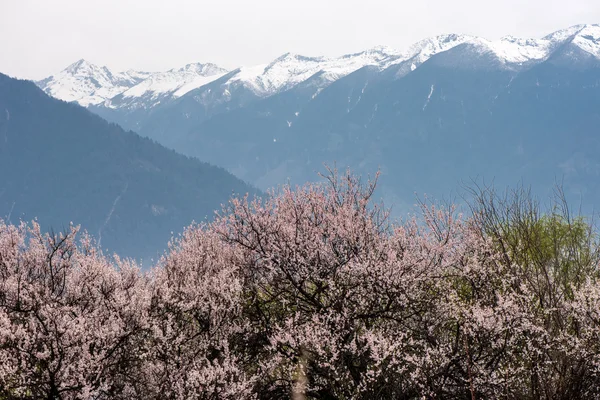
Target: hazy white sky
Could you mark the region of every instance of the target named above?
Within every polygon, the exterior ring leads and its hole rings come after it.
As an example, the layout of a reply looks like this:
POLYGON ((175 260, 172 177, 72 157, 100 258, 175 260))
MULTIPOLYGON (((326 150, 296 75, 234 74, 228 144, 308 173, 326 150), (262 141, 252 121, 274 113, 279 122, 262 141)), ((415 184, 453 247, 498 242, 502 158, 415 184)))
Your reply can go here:
POLYGON ((195 61, 216 63, 231 68, 238 66, 265 63, 288 51, 308 55, 339 55, 381 45, 402 49, 423 38, 443 33, 464 33, 495 39, 505 35, 539 37, 556 30, 582 23, 600 23, 600 0, 324 0, 195 0, 0 0, 0 72, 23 78, 39 79, 56 72, 80 58, 119 70, 132 68, 151 71, 167 69, 195 61))

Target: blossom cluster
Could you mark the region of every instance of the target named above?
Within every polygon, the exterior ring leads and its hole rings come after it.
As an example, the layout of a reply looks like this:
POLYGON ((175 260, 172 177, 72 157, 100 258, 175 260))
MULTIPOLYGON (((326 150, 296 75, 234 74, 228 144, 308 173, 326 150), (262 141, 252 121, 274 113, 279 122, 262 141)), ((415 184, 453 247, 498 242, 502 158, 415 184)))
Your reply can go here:
POLYGON ((494 229, 478 215, 463 217, 450 208, 423 206, 421 215, 399 223, 390 222, 385 209, 371 202, 375 183, 362 184, 349 173, 340 177, 333 172, 328 185, 310 185, 294 190, 284 188, 263 200, 233 199, 212 223, 191 226, 171 242, 164 256, 151 271, 142 271, 133 261, 102 255, 91 238, 74 227, 60 235, 43 233, 37 223, 16 226, 0 223, 0 399, 201 399, 280 398, 351 399, 474 398, 517 399, 593 398, 600 396, 600 300, 599 265, 594 242, 569 222, 541 219, 528 226, 535 234, 522 235, 523 225, 494 229))

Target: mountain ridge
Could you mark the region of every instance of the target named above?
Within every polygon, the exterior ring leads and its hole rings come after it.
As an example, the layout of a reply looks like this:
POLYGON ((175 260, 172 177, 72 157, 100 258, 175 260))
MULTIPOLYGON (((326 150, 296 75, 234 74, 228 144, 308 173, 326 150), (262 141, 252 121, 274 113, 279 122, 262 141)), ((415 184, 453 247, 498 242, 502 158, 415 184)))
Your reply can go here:
POLYGON ((413 193, 431 192, 434 187, 441 196, 456 187, 457 182, 480 176, 510 185, 521 178, 539 188, 549 188, 556 177, 566 176, 565 187, 571 191, 581 187, 593 201, 600 200, 600 189, 597 185, 600 148, 595 138, 600 114, 600 62, 595 48, 600 47, 600 24, 574 26, 537 39, 521 39, 509 36, 493 41, 465 35, 449 34, 423 40, 401 52, 384 47, 340 57, 307 57, 286 53, 269 64, 234 70, 216 80, 151 108, 139 108, 131 112, 125 109, 90 106, 91 111, 178 151, 218 165, 262 189, 267 189, 287 181, 300 184, 316 178, 323 162, 351 167, 360 173, 372 173, 381 167, 385 191, 400 204, 410 203, 413 193), (583 145, 574 144, 570 137, 578 137, 583 145))
POLYGON ((0 169, 6 173, 0 174, 0 217, 14 222, 38 218, 44 229, 62 230, 72 222, 80 225, 96 238, 102 248, 125 256, 146 259, 159 257, 166 248, 173 232, 179 232, 194 220, 199 222, 212 217, 233 194, 258 193, 255 189, 221 168, 178 153, 107 121, 78 105, 51 98, 30 81, 16 80, 0 73, 0 169))
MULTIPOLYGON (((365 66, 373 66, 382 70, 399 64, 408 63, 407 67, 399 69, 399 76, 412 71, 432 56, 466 43, 472 45, 475 52, 486 53, 496 58, 503 67, 510 69, 529 67, 552 56, 553 51, 562 45, 570 44, 600 60, 600 24, 583 24, 556 31, 539 39, 521 38, 506 36, 494 41, 474 36, 455 34, 444 34, 424 39, 401 51, 382 46, 336 57, 310 57, 291 53, 287 53, 266 64, 238 68, 239 72, 231 77, 223 86, 223 92, 231 91, 231 87, 242 86, 260 97, 267 97, 289 89, 303 82, 319 72, 323 74, 322 87, 365 66)), ((132 71, 114 73, 105 67, 98 67, 84 60, 79 60, 62 71, 37 83, 41 88, 54 97, 67 101, 74 101, 84 106, 103 106, 114 108, 150 108, 159 104, 156 99, 170 97, 170 101, 192 90, 210 83, 230 71, 209 63, 193 63, 179 69, 175 68, 164 72, 149 73, 132 71), (195 71, 195 77, 214 77, 214 79, 199 80, 193 84, 194 72, 182 70, 193 65, 213 66, 214 73, 195 71), (118 96, 131 99, 128 101, 110 101, 118 96), (73 72, 82 69, 78 64, 84 64, 83 73, 73 72), (168 77, 172 82, 167 85, 163 80, 168 77), (82 80, 80 87, 72 82, 82 80), (99 85, 93 85, 88 81, 96 81, 99 85), (134 105, 136 97, 140 100, 134 105)))

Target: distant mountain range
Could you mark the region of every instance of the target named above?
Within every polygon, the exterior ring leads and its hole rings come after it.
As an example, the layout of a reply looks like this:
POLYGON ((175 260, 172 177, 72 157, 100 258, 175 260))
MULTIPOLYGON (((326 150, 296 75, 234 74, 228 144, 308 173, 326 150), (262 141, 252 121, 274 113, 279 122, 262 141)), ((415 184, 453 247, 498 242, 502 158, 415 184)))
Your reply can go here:
POLYGON ((351 167, 363 173, 382 168, 384 194, 398 204, 413 203, 413 192, 442 194, 473 178, 495 179, 500 185, 523 181, 545 190, 556 180, 563 181, 568 192, 582 194, 593 202, 600 201, 600 146, 600 25, 577 25, 537 39, 521 39, 510 36, 494 41, 465 35, 449 34, 423 40, 402 51, 382 47, 336 58, 314 57, 286 54, 268 64, 228 71, 211 64, 194 64, 160 73, 133 72, 116 73, 80 60, 58 74, 36 83, 50 95, 84 105, 92 112, 179 151, 223 167, 263 189, 289 180, 300 183, 314 178, 323 161, 351 167))
MULTIPOLYGON (((371 66, 381 70, 395 66, 397 78, 413 71, 434 55, 462 45, 468 46, 471 59, 485 55, 496 67, 507 70, 523 70, 565 52, 565 45, 573 52, 580 53, 586 58, 600 58, 600 25, 579 25, 555 32, 541 39, 522 39, 508 36, 496 41, 465 35, 449 34, 426 39, 416 43, 403 52, 385 47, 379 47, 337 58, 319 57, 308 57, 287 53, 267 64, 240 68, 228 71, 213 64, 194 63, 164 72, 151 73, 138 71, 114 72, 105 67, 99 67, 81 59, 61 72, 36 83, 45 91, 54 97, 67 101, 74 101, 85 107, 93 105, 113 109, 149 109, 163 105, 212 82, 219 81, 220 96, 219 101, 230 101, 234 90, 245 88, 261 99, 283 92, 303 83, 309 83, 317 89, 322 89, 337 80, 365 66, 371 66)), ((469 58, 461 60, 468 64, 469 58)))
MULTIPOLYGON (((14 223, 37 218, 44 229, 63 230, 72 222, 80 225, 96 238, 102 248, 121 255, 145 259, 158 257, 166 247, 172 233, 177 234, 194 220, 199 222, 213 217, 215 211, 233 195, 258 192, 224 170, 176 153, 134 133, 125 131, 115 124, 109 123, 76 104, 69 104, 49 97, 31 82, 18 80, 0 74, 0 190, 0 218, 14 223)), ((82 78, 82 85, 95 85, 112 81, 115 86, 131 84, 142 79, 143 73, 112 74, 105 69, 94 69, 97 80, 83 78, 72 67, 69 71, 82 78)))

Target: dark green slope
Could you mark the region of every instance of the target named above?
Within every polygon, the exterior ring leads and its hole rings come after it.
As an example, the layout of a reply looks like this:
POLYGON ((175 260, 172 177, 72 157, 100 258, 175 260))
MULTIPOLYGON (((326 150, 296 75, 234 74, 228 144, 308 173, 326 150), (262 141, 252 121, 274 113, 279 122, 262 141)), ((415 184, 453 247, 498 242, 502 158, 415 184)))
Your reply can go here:
POLYGON ((38 218, 45 229, 61 230, 71 222, 81 225, 101 241, 101 246, 122 255, 144 258, 154 257, 165 248, 172 232, 179 232, 194 220, 198 221, 210 218, 233 193, 242 194, 255 190, 223 169, 178 154, 155 143, 107 122, 81 107, 50 98, 32 82, 16 80, 0 74, 0 186, 0 216, 13 222, 38 218))

